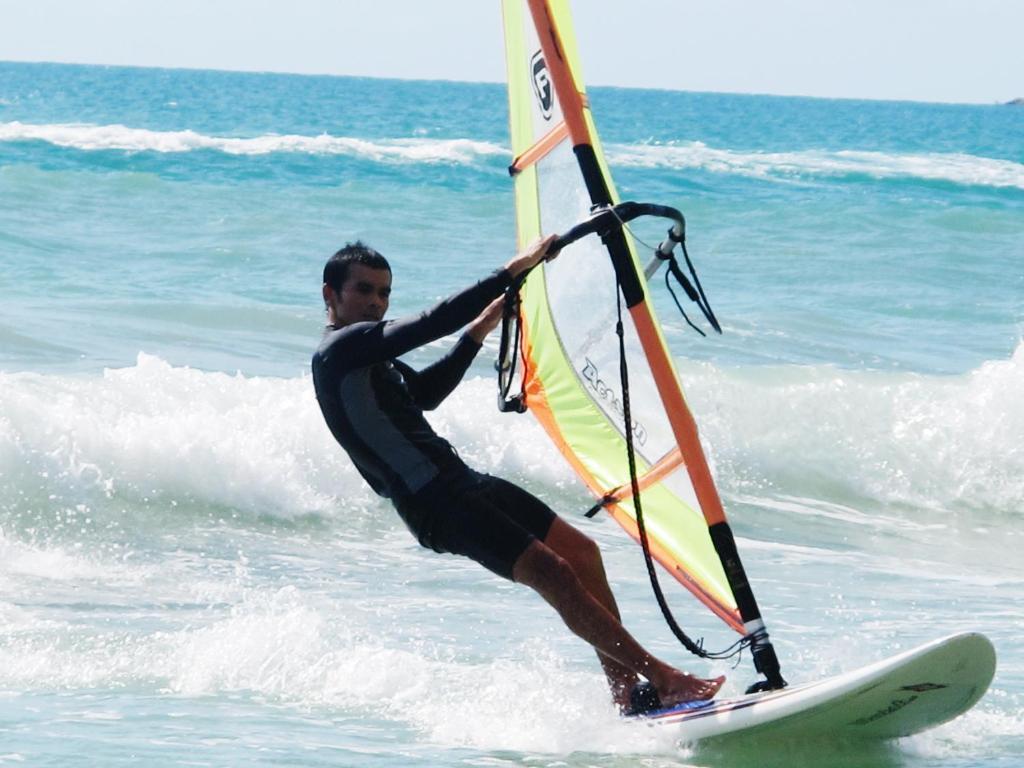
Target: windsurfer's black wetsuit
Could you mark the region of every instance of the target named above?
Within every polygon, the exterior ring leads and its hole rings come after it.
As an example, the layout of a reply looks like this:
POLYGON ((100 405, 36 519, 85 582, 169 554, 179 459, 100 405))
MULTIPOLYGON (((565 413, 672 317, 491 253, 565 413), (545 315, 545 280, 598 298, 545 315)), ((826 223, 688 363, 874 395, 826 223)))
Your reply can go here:
POLYGON ((459 383, 478 351, 480 346, 466 333, 442 359, 417 372, 396 357, 464 327, 509 286, 511 278, 507 270, 501 270, 419 315, 392 321, 360 322, 337 328, 329 326, 312 360, 312 375, 317 398, 328 427, 375 492, 391 499, 403 519, 422 545, 438 551, 467 555, 500 575, 512 579, 512 565, 534 538, 544 539, 555 515, 543 502, 506 481, 475 472, 462 461, 449 443, 434 432, 421 413, 437 407, 459 383))

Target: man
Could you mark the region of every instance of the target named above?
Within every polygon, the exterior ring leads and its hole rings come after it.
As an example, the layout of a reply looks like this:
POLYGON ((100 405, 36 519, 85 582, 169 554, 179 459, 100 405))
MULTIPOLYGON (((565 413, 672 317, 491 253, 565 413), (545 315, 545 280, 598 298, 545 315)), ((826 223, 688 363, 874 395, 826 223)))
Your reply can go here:
POLYGON ((596 543, 559 518, 542 501, 507 481, 475 472, 463 463, 449 443, 432 431, 422 412, 437 407, 461 380, 487 335, 500 322, 503 292, 517 277, 546 258, 553 236, 532 244, 491 275, 419 315, 385 322, 391 292, 392 274, 386 259, 359 241, 340 250, 325 264, 322 291, 328 317, 324 337, 312 360, 313 383, 327 426, 376 493, 390 499, 404 521, 423 547, 470 557, 500 576, 531 587, 556 609, 568 628, 595 648, 610 684, 614 700, 623 711, 630 709, 630 694, 640 675, 648 679, 663 706, 712 697, 725 679, 704 680, 688 675, 653 657, 623 628, 596 543), (464 327, 466 331, 448 354, 418 372, 396 358, 464 327))

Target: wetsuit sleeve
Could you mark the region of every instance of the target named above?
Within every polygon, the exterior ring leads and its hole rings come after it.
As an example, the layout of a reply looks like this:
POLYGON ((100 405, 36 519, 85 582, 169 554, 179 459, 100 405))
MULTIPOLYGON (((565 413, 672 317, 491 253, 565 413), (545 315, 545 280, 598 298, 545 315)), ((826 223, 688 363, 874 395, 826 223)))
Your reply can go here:
POLYGON ((439 360, 419 371, 415 370, 398 360, 392 362, 398 368, 416 405, 423 410, 431 410, 437 407, 456 387, 462 379, 479 350, 482 346, 465 333, 453 348, 439 360))
POLYGON ((453 295, 421 314, 390 321, 354 323, 327 335, 318 353, 324 358, 343 357, 345 367, 350 369, 369 365, 398 357, 425 344, 455 332, 476 318, 490 302, 499 296, 511 283, 511 277, 507 269, 501 269, 470 287, 453 295))

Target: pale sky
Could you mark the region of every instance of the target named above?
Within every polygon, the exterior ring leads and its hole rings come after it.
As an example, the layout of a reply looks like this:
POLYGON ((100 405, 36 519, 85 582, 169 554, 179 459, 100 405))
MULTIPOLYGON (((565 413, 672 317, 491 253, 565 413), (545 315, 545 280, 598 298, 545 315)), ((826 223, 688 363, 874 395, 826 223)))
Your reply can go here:
MULTIPOLYGON (((684 90, 979 103, 1001 102, 1024 96, 1024 0, 618 0, 574 0, 573 7, 587 84, 684 90)), ((0 60, 90 63, 504 82, 499 0, 94 0, 0 0, 0 60)))

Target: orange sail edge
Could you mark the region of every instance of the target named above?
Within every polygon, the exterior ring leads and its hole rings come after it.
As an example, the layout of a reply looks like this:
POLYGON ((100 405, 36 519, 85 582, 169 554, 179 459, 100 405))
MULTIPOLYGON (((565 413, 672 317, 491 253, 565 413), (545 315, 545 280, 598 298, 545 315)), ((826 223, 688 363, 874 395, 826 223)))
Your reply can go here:
MULTIPOLYGON (((521 317, 520 321, 524 327, 522 353, 524 365, 524 387, 527 407, 544 429, 551 440, 591 491, 599 499, 606 495, 602 486, 565 440, 546 397, 543 383, 535 373, 529 334, 525 332, 526 320, 521 317)), ((709 590, 683 568, 678 561, 655 541, 649 538, 648 543, 652 557, 699 601, 735 631, 743 635, 745 631, 738 609, 724 604, 713 596, 709 590)), ((610 504, 606 509, 613 518, 636 542, 641 542, 638 526, 633 518, 616 504, 610 504)), ((660 470, 659 475, 663 476, 679 463, 673 451, 647 475, 654 474, 655 469, 660 470)))
MULTIPOLYGON (((742 635, 746 633, 745 627, 738 610, 723 604, 707 591, 702 584, 685 571, 671 555, 662 549, 656 541, 649 538, 648 543, 651 556, 682 585, 687 589, 704 605, 735 631, 742 635)), ((608 507, 608 512, 617 522, 636 542, 641 543, 639 527, 634 519, 617 505, 613 504, 608 507)))

